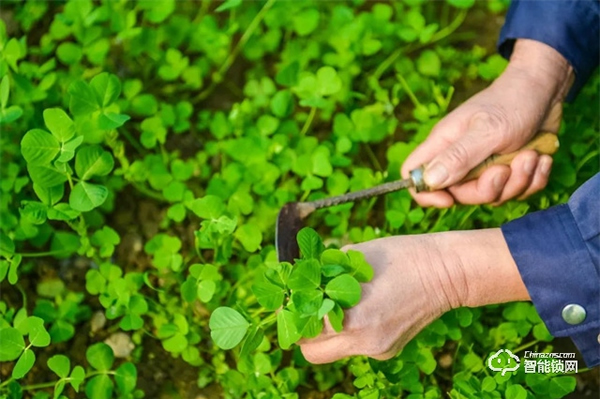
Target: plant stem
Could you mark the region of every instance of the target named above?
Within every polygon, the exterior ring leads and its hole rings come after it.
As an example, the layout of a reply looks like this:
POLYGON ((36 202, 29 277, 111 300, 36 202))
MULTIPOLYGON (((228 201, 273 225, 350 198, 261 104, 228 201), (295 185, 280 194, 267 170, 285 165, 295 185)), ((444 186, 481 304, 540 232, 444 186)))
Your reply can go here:
POLYGON ((219 69, 213 76, 214 76, 209 86, 194 99, 194 102, 200 101, 205 99, 213 92, 217 85, 219 83, 223 80, 224 76, 235 60, 242 49, 258 27, 268 10, 272 7, 276 0, 268 0, 259 12, 250 23, 238 42, 219 69))
POLYGON ((592 152, 588 154, 578 163, 576 167, 576 171, 579 171, 583 166, 586 163, 591 159, 597 158, 598 154, 598 151, 592 151, 592 152))
POLYGON ((273 314, 263 320, 259 323, 259 327, 269 324, 277 320, 277 314, 273 314))
POLYGON ((367 154, 373 164, 374 168, 379 171, 383 171, 383 169, 377 158, 373 152, 371 146, 367 144, 365 147, 367 154))
POLYGON ((521 351, 537 344, 541 341, 538 340, 535 340, 528 343, 522 345, 518 347, 513 350, 513 353, 519 352, 521 351))
POLYGON ((134 187, 137 190, 143 194, 153 199, 157 200, 161 202, 167 202, 165 198, 162 195, 147 188, 143 185, 134 182, 130 182, 134 187))
POLYGON ((471 206, 462 218, 458 225, 458 229, 461 229, 467 221, 475 211, 480 209, 480 207, 476 206, 471 206))
POLYGON ((449 35, 461 25, 466 16, 466 11, 462 9, 455 19, 450 24, 433 35, 430 42, 413 46, 409 45, 400 48, 395 51, 382 62, 373 74, 371 78, 378 81, 383 74, 396 60, 403 52, 408 53, 422 48, 441 40, 449 35))
POLYGON ((406 92, 414 106, 417 107, 421 106, 421 104, 418 100, 413 92, 410 88, 402 75, 398 73, 397 76, 398 80, 399 80, 402 87, 406 92))
POLYGON ((12 377, 8 379, 1 383, 0 384, 0 388, 1 388, 7 385, 14 380, 12 377))
POLYGON ((316 114, 316 107, 312 107, 300 133, 300 136, 304 136, 306 134, 310 127, 313 121, 316 114))
POLYGON ((67 250, 59 250, 55 251, 50 251, 34 253, 22 253, 18 254, 24 257, 39 257, 52 256, 68 252, 67 250))
POLYGON ((579 374, 591 371, 591 368, 582 368, 584 369, 579 369, 576 371, 572 371, 572 372, 556 374, 556 376, 567 375, 579 374))
POLYGON ((70 173, 66 173, 67 179, 71 190, 73 190, 73 182, 72 177, 70 173))
POLYGON ((28 390, 32 390, 46 388, 52 387, 56 385, 60 380, 55 381, 43 383, 28 385, 23 386, 20 388, 24 391, 28 390))
POLYGON ((17 284, 16 286, 17 288, 20 292, 22 296, 23 308, 26 309, 27 309, 27 295, 21 284, 17 284))
POLYGON ((198 25, 207 13, 211 3, 211 0, 204 0, 201 2, 202 6, 199 10, 197 16, 194 18, 193 25, 198 25))
MULTIPOLYGON (((56 381, 29 385, 22 386, 21 388, 23 391, 28 390, 32 390, 52 387, 56 385, 59 381, 63 380, 65 381, 69 381, 72 379, 70 377, 66 378, 60 379, 56 381)), ((101 374, 116 375, 116 371, 93 371, 85 375, 84 379, 87 379, 93 376, 101 374)), ((13 380, 12 378, 0 384, 0 388, 8 383, 13 380)))
POLYGON ((264 17, 267 11, 272 7, 276 0, 268 0, 259 12, 252 21, 238 42, 234 49, 229 55, 221 67, 218 72, 219 77, 222 78, 233 63, 241 50, 257 28, 264 17))
POLYGON ((131 134, 125 129, 120 129, 119 134, 123 135, 136 151, 141 155, 145 154, 146 152, 145 150, 131 134))

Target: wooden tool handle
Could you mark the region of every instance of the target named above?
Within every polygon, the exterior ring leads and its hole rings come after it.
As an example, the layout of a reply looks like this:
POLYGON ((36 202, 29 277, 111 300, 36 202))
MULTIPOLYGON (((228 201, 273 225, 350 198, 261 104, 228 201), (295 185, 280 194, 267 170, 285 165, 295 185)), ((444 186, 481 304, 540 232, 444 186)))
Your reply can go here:
POLYGON ((490 167, 496 165, 510 165, 513 159, 521 152, 525 150, 535 150, 540 154, 553 155, 558 149, 559 145, 559 141, 555 133, 541 132, 534 136, 530 142, 520 149, 511 153, 491 156, 468 173, 462 181, 467 181, 478 178, 486 170, 490 167))

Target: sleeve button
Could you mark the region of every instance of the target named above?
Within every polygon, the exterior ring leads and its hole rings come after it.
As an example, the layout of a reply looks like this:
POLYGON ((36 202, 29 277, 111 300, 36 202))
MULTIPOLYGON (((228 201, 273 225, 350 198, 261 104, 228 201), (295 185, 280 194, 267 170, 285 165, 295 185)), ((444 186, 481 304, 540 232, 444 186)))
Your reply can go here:
POLYGON ((585 320, 586 316, 586 312, 584 308, 580 305, 576 304, 569 304, 564 307, 562 311, 562 317, 565 322, 572 325, 576 325, 581 323, 585 320))

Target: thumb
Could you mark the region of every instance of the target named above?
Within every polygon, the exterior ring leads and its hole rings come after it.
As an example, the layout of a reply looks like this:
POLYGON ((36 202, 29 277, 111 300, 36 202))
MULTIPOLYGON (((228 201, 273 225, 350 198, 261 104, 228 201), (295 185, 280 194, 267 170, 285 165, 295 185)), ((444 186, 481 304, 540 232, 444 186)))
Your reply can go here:
POLYGON ((495 137, 487 132, 477 131, 470 131, 452 144, 428 163, 424 172, 424 179, 427 186, 433 189, 442 189, 458 182, 474 168, 493 153, 496 148, 495 137))

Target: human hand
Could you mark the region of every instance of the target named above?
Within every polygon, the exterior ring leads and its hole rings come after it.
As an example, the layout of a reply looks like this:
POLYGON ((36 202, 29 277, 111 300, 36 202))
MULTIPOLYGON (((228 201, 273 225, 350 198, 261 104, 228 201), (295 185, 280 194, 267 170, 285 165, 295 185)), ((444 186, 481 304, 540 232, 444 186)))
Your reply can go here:
POLYGON ((516 151, 524 145, 539 131, 558 132, 562 113, 562 102, 572 82, 573 74, 568 62, 557 52, 547 45, 534 41, 521 39, 516 42, 511 60, 503 74, 489 87, 471 98, 445 117, 434 127, 429 136, 407 159, 403 165, 401 173, 404 178, 409 177, 409 171, 425 164, 424 178, 427 185, 439 191, 412 195, 421 206, 450 207, 456 202, 465 204, 502 203, 515 197, 524 198, 544 188, 547 183, 553 159, 547 155, 540 155, 532 150, 522 152, 514 158, 510 166, 498 165, 489 168, 477 179, 463 183, 459 183, 469 172, 492 154, 502 154, 516 151))
POLYGON ((390 359, 423 328, 450 309, 462 306, 478 306, 528 298, 527 292, 499 229, 486 230, 389 237, 343 248, 361 251, 374 269, 374 277, 371 282, 362 284, 362 298, 358 305, 345 311, 344 327, 340 333, 336 333, 326 319, 322 334, 315 338, 298 342, 306 359, 313 363, 327 363, 352 355, 364 355, 381 360, 390 359))

